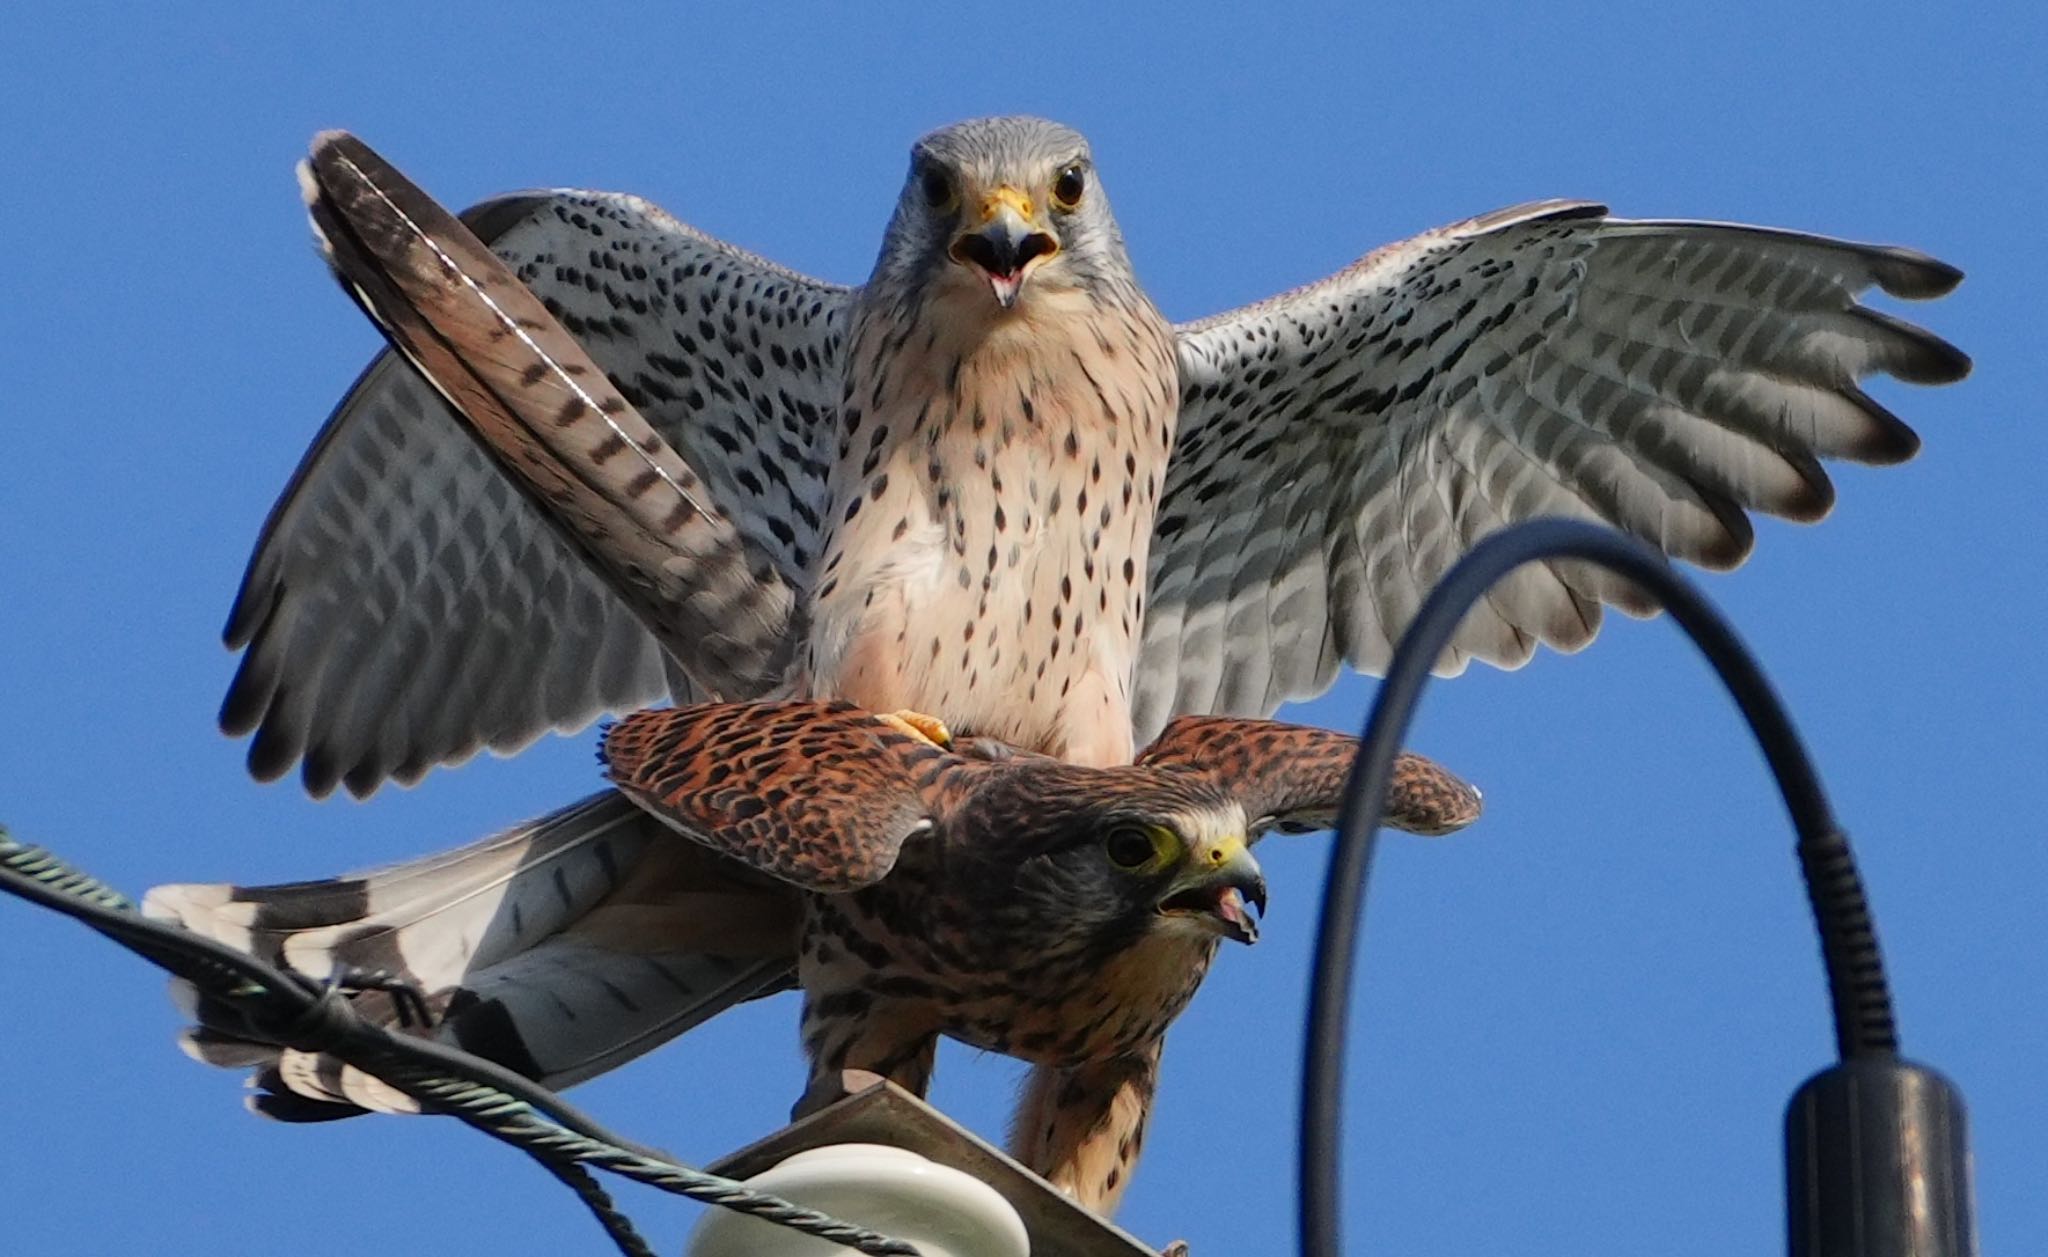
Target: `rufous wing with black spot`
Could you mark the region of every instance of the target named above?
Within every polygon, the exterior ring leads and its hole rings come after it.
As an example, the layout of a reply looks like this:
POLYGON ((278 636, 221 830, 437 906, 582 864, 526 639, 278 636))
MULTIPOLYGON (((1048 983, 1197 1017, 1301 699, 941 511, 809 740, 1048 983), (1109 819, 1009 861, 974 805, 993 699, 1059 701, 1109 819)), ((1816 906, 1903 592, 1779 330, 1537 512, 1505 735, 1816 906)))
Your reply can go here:
POLYGON ((638 804, 683 834, 770 875, 814 892, 845 892, 871 885, 891 872, 904 841, 933 827, 937 795, 929 783, 956 757, 847 703, 805 701, 749 704, 711 704, 636 713, 608 729, 600 753, 611 781, 638 804))
MULTIPOLYGON (((1186 716, 1172 720, 1138 759, 1139 765, 1180 768, 1207 774, 1241 802, 1248 822, 1256 829, 1273 828, 1297 832, 1334 827, 1359 743, 1356 737, 1329 730, 1261 720, 1186 716)), ((1482 812, 1479 792, 1455 774, 1423 756, 1403 751, 1396 759, 1384 811, 1384 823, 1407 832, 1432 836, 1450 833, 1469 825, 1482 812)))

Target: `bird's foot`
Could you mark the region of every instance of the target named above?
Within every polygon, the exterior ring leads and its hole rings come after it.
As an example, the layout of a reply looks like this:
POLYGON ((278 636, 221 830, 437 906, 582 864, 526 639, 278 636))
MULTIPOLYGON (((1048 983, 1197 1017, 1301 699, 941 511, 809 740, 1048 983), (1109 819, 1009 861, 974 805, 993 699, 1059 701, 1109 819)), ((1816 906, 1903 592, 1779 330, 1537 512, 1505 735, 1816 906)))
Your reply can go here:
POLYGON ((327 984, 345 995, 379 992, 390 996, 396 1019, 401 1028, 424 1031, 433 1028, 434 1017, 425 991, 413 978, 387 970, 340 964, 327 979, 327 984))
POLYGON ((885 1075, 864 1069, 849 1068, 841 1071, 837 1076, 825 1075, 813 1079, 806 1091, 791 1111, 791 1122, 804 1119, 842 1100, 861 1093, 888 1081, 885 1075))
POLYGON ((953 741, 951 733, 943 721, 936 717, 910 709, 903 709, 893 713, 876 716, 879 721, 909 735, 917 737, 943 749, 950 749, 953 741))

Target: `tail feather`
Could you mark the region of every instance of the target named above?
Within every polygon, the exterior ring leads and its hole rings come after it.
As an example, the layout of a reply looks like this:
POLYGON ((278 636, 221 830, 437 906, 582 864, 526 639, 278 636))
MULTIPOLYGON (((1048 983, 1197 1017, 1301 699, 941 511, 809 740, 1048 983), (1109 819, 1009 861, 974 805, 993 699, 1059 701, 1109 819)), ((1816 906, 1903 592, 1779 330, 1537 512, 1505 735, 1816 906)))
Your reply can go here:
MULTIPOLYGON (((623 1064, 734 1004, 789 987, 799 910, 795 893, 677 837, 615 792, 606 792, 453 852, 342 878, 259 887, 187 884, 158 887, 145 896, 144 911, 313 978, 328 978, 370 971, 409 982, 423 994, 434 1024, 419 1031, 497 1062, 553 1088, 571 1085, 623 1064)), ((417 1112, 410 1097, 334 1059, 258 1041, 233 1010, 174 982, 174 997, 195 1024, 180 1039, 187 1053, 210 1065, 252 1070, 252 1109, 283 1120, 314 1121, 363 1112, 417 1112)), ((350 997, 360 1013, 378 1024, 398 1025, 398 1007, 387 993, 369 990, 350 997)))
POLYGON ((143 910, 313 978, 330 977, 338 959, 361 968, 388 970, 430 990, 453 984, 462 974, 523 950, 584 914, 616 886, 651 842, 664 841, 663 831, 621 795, 606 791, 539 819, 462 848, 394 866, 329 879, 250 888, 227 885, 170 885, 151 889, 143 910))
POLYGON ((467 985, 443 1024, 452 1040, 468 1051, 494 1059, 556 1088, 575 1084, 616 1067, 695 1026, 726 1007, 788 986, 788 958, 747 958, 688 953, 623 954, 570 938, 484 973, 467 985))

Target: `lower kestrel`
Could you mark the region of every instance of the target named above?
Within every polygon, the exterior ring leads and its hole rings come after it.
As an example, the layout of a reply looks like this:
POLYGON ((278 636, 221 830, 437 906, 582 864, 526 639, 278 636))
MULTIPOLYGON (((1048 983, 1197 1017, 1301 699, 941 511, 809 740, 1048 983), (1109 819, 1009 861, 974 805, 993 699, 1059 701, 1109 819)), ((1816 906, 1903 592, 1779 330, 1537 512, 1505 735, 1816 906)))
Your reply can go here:
MULTIPOLYGON (((1265 833, 1333 824, 1357 742, 1349 735, 1260 721, 1188 717, 1174 722, 1134 765, 1093 769, 971 738, 946 748, 845 703, 708 704, 634 714, 606 733, 602 755, 617 790, 471 847, 359 877, 274 887, 168 886, 150 892, 145 909, 318 978, 371 972, 412 983, 438 1021, 431 1033, 555 1086, 581 1080, 645 1051, 723 1007, 777 987, 792 967, 804 995, 802 1037, 811 1077, 799 1114, 838 1097, 846 1070, 879 1074, 922 1094, 940 1035, 1039 1065, 1016 1116, 1012 1144, 1020 1159, 1092 1209, 1113 1210, 1139 1154, 1165 1030, 1194 994, 1223 939, 1253 942, 1267 889, 1250 847, 1265 833)), ((187 1044, 204 1061, 257 1069, 259 1111, 297 1120, 412 1108, 407 1098, 337 1062, 255 1042, 220 1009, 201 1006, 187 1044)), ((1431 835, 1456 830, 1478 815, 1478 793, 1426 759, 1403 756, 1387 809, 1390 825, 1431 835)), ((355 995, 363 1011, 389 1022, 397 1013, 388 993, 355 995)))

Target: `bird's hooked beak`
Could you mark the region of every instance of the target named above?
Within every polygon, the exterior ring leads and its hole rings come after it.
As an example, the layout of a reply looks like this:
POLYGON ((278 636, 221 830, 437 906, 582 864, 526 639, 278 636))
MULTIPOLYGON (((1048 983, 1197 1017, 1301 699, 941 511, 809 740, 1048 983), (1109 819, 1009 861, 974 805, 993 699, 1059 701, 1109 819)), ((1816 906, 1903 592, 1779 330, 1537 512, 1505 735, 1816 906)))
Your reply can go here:
POLYGON ((1248 944, 1256 941, 1258 934, 1257 914, 1263 914, 1267 900, 1266 883, 1242 836, 1233 835, 1199 842, 1191 850, 1183 868, 1158 904, 1162 915, 1189 920, 1233 940, 1248 944))
POLYGON ((1039 225, 1032 200, 1013 186, 1004 183, 983 199, 978 224, 955 237, 948 254, 956 262, 981 272, 1003 309, 1012 307, 1031 267, 1060 252, 1057 240, 1039 225))

